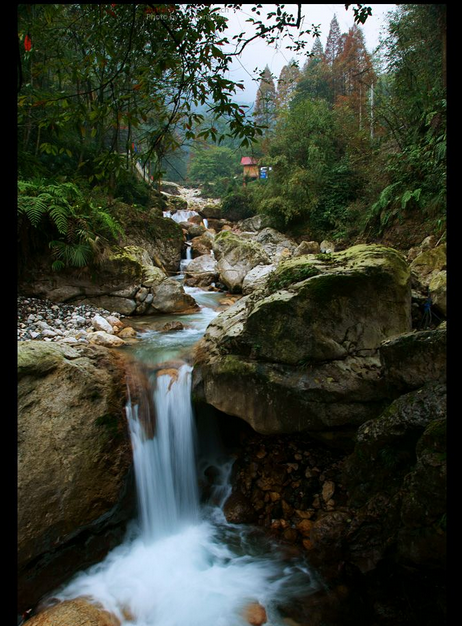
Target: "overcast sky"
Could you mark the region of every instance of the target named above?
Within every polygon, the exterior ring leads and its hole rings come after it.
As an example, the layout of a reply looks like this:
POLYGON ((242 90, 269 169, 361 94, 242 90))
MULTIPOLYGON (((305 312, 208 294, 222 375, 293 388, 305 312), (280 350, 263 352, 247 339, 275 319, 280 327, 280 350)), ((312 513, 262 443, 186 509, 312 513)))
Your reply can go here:
MULTIPOLYGON (((282 46, 278 49, 268 46, 261 41, 254 41, 245 48, 241 58, 233 63, 232 69, 229 77, 235 81, 244 81, 246 90, 236 99, 241 102, 251 103, 255 101, 258 82, 251 79, 256 77, 255 69, 263 70, 267 64, 273 74, 278 77, 281 70, 293 57, 293 53, 282 46)), ((302 29, 310 29, 312 24, 320 26, 321 34, 320 39, 324 49, 332 17, 336 15, 342 33, 346 33, 354 23, 354 16, 352 8, 346 10, 344 4, 312 4, 303 6, 304 21, 302 29)), ((380 32, 388 12, 395 9, 397 5, 389 4, 372 4, 372 15, 368 17, 366 23, 360 26, 364 35, 367 49, 371 54, 379 42, 380 32)), ((256 15, 250 11, 252 4, 244 5, 242 10, 235 13, 229 11, 225 13, 229 21, 229 27, 228 38, 231 43, 233 35, 245 31, 253 32, 250 24, 246 22, 247 17, 256 15)), ((274 5, 264 4, 262 9, 260 19, 264 18, 274 5)), ((284 9, 295 14, 297 5, 287 4, 284 9)), ((314 39, 310 37, 306 50, 311 50, 314 39)), ((304 63, 306 58, 299 58, 301 67, 304 63)), ((289 43, 288 39, 284 41, 289 43)))

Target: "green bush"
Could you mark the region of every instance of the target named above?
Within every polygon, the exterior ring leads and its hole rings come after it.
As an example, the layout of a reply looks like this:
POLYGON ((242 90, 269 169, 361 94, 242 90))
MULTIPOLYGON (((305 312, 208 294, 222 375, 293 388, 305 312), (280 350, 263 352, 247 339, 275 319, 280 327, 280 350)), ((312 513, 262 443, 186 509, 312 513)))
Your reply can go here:
POLYGON ((66 182, 62 183, 40 179, 27 180, 18 180, 18 241, 20 249, 20 265, 25 264, 25 260, 33 255, 43 253, 47 246, 52 252, 52 268, 57 270, 67 267, 84 267, 93 261, 101 243, 106 239, 115 239, 123 230, 108 210, 89 200, 75 184, 66 182))
POLYGON ((256 214, 256 210, 254 204, 251 193, 246 189, 241 189, 243 190, 236 191, 226 194, 222 201, 221 208, 223 216, 232 221, 236 221, 250 217, 256 214))

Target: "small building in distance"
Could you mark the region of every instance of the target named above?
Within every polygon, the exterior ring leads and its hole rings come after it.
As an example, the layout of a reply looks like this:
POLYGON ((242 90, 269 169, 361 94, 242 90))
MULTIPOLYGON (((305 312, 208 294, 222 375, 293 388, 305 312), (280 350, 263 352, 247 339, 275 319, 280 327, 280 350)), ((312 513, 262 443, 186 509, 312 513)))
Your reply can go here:
POLYGON ((259 179, 259 168, 258 163, 256 158, 250 157, 241 157, 241 164, 243 167, 244 184, 247 179, 259 179))

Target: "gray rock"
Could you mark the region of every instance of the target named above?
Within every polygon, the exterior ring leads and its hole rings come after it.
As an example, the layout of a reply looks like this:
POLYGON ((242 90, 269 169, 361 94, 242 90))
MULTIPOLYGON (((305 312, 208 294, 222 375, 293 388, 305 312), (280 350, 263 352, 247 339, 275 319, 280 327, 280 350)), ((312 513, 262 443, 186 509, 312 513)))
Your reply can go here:
MULTIPOLYGON (((126 390, 123 364, 114 352, 98 346, 78 347, 36 341, 18 342, 18 563, 18 596, 24 610, 37 602, 40 596, 64 582, 71 574, 99 558, 95 552, 91 537, 112 526, 115 540, 115 526, 131 515, 133 510, 126 510, 122 516, 123 499, 132 462, 124 405, 126 390)), ((107 539, 100 535, 98 549, 108 550, 107 539)))

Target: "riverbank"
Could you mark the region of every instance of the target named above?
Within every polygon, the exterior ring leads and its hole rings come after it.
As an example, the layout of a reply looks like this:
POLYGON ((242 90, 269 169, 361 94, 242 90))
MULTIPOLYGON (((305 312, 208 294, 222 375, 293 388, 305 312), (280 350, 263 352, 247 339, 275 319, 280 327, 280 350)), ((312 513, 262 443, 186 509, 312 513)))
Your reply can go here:
POLYGON ((48 300, 18 296, 17 301, 17 341, 40 340, 51 342, 78 343, 89 343, 88 334, 95 332, 95 317, 99 316, 105 319, 112 326, 120 324, 124 316, 117 312, 113 312, 90 305, 85 304, 75 305, 61 303, 57 304, 48 300))

